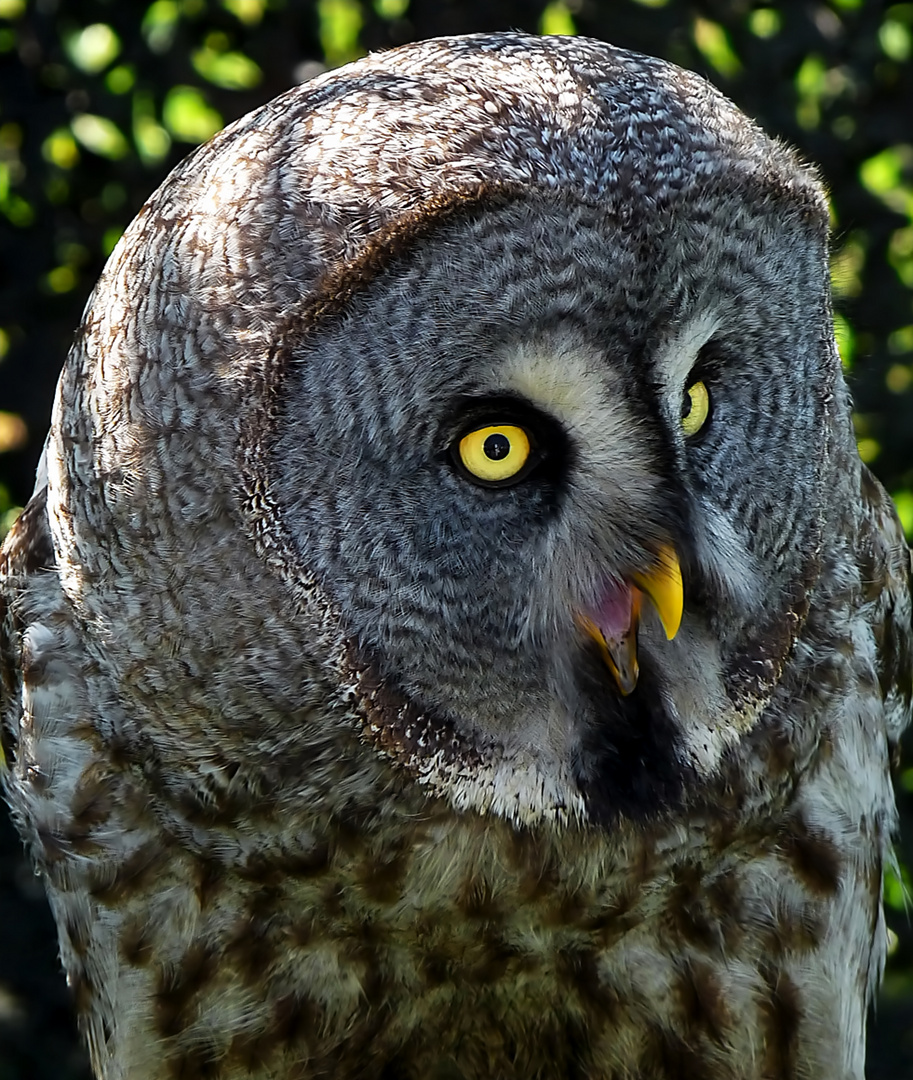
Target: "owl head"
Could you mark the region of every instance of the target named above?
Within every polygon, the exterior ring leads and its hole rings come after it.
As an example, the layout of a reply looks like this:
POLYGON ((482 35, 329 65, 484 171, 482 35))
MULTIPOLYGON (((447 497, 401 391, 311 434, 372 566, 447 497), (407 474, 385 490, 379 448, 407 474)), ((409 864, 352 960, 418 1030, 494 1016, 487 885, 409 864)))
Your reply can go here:
POLYGON ((173 795, 199 808, 223 805, 246 794, 292 806, 317 792, 342 804, 376 784, 406 784, 453 804, 522 824, 642 819, 696 798, 738 758, 766 710, 808 684, 816 646, 808 611, 827 594, 825 571, 846 541, 834 509, 859 478, 829 310, 827 205, 816 177, 697 75, 593 41, 505 34, 432 41, 378 54, 300 86, 232 125, 176 169, 118 245, 93 298, 61 384, 48 457, 61 580, 113 682, 112 717, 129 690, 131 713, 115 723, 125 753, 166 775, 173 795))

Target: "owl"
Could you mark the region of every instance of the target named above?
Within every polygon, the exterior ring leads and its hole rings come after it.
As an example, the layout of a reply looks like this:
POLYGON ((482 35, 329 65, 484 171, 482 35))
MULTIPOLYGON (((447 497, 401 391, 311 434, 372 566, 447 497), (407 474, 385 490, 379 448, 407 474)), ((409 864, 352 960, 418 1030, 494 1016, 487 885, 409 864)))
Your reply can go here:
POLYGON ((140 212, 104 269, 61 377, 36 492, 2 550, 5 792, 46 885, 76 1009, 99 1080, 674 1080, 862 1080, 866 1012, 886 957, 880 884, 896 819, 888 766, 911 706, 911 558, 886 494, 858 459, 833 331, 828 285, 828 208, 817 176, 695 74, 591 40, 506 33, 434 40, 374 55, 297 87, 230 126, 179 166, 140 212))

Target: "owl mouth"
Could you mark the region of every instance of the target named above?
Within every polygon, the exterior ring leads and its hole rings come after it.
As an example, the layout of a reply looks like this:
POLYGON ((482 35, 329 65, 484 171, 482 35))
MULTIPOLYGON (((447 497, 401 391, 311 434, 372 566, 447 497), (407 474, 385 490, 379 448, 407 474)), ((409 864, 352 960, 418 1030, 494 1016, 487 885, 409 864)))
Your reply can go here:
POLYGON ((644 596, 651 602, 659 617, 668 641, 676 636, 681 622, 683 607, 683 587, 679 560, 673 548, 667 545, 660 549, 655 563, 647 571, 635 573, 631 583, 608 578, 599 591, 596 602, 592 607, 576 614, 576 621, 583 631, 595 642, 622 695, 627 696, 635 689, 639 675, 637 652, 637 634, 644 596))

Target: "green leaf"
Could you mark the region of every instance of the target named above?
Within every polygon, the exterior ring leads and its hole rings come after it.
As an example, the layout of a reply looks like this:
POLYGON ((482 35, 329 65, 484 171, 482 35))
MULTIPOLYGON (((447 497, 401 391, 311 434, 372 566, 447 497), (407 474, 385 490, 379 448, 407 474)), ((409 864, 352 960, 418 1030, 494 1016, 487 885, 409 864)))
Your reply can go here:
POLYGON ((796 88, 800 95, 811 97, 818 101, 825 93, 827 67, 822 58, 814 53, 805 57, 796 74, 795 79, 796 88))
POLYGON ((172 143, 170 134, 159 122, 156 114, 153 93, 145 90, 137 90, 132 97, 132 117, 133 139, 142 162, 146 165, 156 165, 167 155, 172 143))
POLYGON ((863 162, 859 168, 859 178, 864 187, 883 202, 891 209, 906 216, 913 222, 913 185, 904 183, 904 173, 913 173, 913 144, 899 144, 884 150, 863 162))
POLYGON ((901 364, 892 364, 889 368, 885 375, 885 385, 891 393, 898 395, 906 393, 913 384, 913 370, 908 366, 901 364))
POLYGON ((319 24, 319 37, 326 61, 332 67, 351 61, 363 53, 358 40, 363 24, 361 7, 357 0, 318 0, 317 9, 319 24))
POLYGON ((120 39, 111 26, 103 23, 95 23, 67 36, 64 42, 65 51, 76 67, 88 74, 96 74, 108 67, 119 54, 121 50, 120 39))
POLYGON ((128 142, 115 123, 108 118, 92 114, 84 113, 73 118, 70 127, 73 135, 84 147, 93 153, 111 160, 117 160, 126 156, 130 149, 128 142))
POLYGON ((180 17, 180 9, 176 0, 156 0, 147 10, 142 22, 141 30, 151 51, 158 53, 163 53, 169 49, 174 39, 180 17))
POLYGON ((35 217, 35 211, 29 202, 14 192, 10 192, 0 199, 0 212, 15 226, 19 228, 26 228, 34 223, 35 217))
POLYGON ((888 260, 896 272, 902 283, 909 289, 913 289, 913 225, 893 231, 888 244, 888 260))
POLYGON ((539 32, 544 35, 576 35, 576 28, 573 17, 566 4, 559 0, 553 0, 543 11, 540 19, 539 32))
POLYGON ((65 128, 58 128, 45 139, 42 145, 42 154, 45 160, 62 169, 71 169, 78 163, 79 159, 78 147, 71 131, 65 128))
POLYGON ((773 37, 781 30, 782 20, 780 12, 773 8, 759 8, 749 14, 748 23, 749 29, 755 36, 765 40, 773 37))
POLYGON ((866 263, 866 251, 862 238, 858 233, 854 233, 838 248, 833 253, 830 264, 831 287, 834 295, 841 298, 859 296, 863 289, 863 275, 866 263))
POLYGON ((105 80, 105 85, 108 91, 116 96, 129 92, 135 84, 136 76, 134 68, 130 65, 121 64, 109 71, 105 80))
POLYGON ((191 60, 196 71, 209 82, 222 88, 231 90, 248 89, 258 84, 262 78, 262 71, 255 62, 240 52, 232 51, 220 52, 205 46, 192 53, 191 60))
POLYGON ((695 44, 709 64, 722 75, 728 78, 738 74, 742 67, 741 62, 731 46, 725 30, 717 23, 698 16, 694 21, 692 34, 695 44))
POLYGON ((171 137, 166 129, 151 117, 141 116, 134 118, 133 129, 134 140, 139 155, 144 164, 153 164, 163 160, 166 156, 171 146, 171 137))
POLYGON ((817 127, 820 122, 820 105, 825 92, 827 69, 823 60, 814 53, 805 57, 796 74, 794 82, 799 100, 796 109, 797 120, 802 128, 811 129, 817 127))
POLYGON ((52 270, 45 276, 45 284, 52 293, 60 294, 72 291, 78 283, 78 276, 76 270, 71 266, 63 265, 52 270))
POLYGON ((907 910, 909 901, 911 886, 910 878, 906 867, 898 864, 896 870, 890 866, 885 867, 883 882, 883 894, 885 904, 889 907, 902 912, 907 910))
POLYGON ((901 184, 902 163, 901 157, 896 148, 889 148, 863 162, 859 169, 860 180, 867 190, 878 196, 883 196, 901 184))
POLYGON ((257 25, 262 19, 266 9, 266 0, 222 0, 222 6, 244 24, 250 26, 257 25))
POLYGON ((374 0, 374 10, 379 17, 386 20, 391 21, 401 18, 407 12, 409 5, 409 0, 374 0))
MULTIPOLYGON (((907 538, 913 539, 913 491, 902 489, 892 493, 892 497, 907 538)), ((913 791, 913 786, 907 789, 913 791)), ((908 771, 913 775, 913 770, 908 771)))
POLYGON ((170 90, 166 96, 162 110, 162 118, 165 126, 175 139, 196 144, 204 142, 224 126, 224 122, 219 112, 210 106, 201 92, 197 88, 186 86, 176 86, 170 90))
POLYGON ((857 447, 860 458, 864 463, 868 465, 874 462, 879 456, 881 452, 881 445, 875 438, 860 438, 857 442, 857 447))
POLYGON ((911 34, 910 29, 898 20, 888 17, 881 26, 878 33, 879 43, 883 51, 889 58, 901 63, 907 61, 911 54, 911 34))
POLYGON ((913 353, 913 324, 897 328, 888 336, 888 351, 893 355, 902 355, 908 353, 913 353))

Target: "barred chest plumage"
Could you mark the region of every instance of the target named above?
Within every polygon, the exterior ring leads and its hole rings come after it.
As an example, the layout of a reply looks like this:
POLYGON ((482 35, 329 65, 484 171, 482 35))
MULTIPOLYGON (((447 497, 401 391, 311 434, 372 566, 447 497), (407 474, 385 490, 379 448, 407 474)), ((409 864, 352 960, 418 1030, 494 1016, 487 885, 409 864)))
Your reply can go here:
MULTIPOLYGON (((64 614, 46 606, 26 637, 25 679, 30 707, 17 765, 37 846, 43 855, 68 974, 99 1076, 105 1080, 187 1078, 433 1077, 478 1080, 489 1077, 728 1077, 748 1079, 862 1075, 861 1004, 883 963, 879 867, 870 854, 886 824, 862 808, 878 791, 839 791, 842 806, 858 806, 834 828, 831 808, 851 762, 867 749, 865 723, 826 733, 801 762, 784 746, 766 755, 765 770, 789 766, 790 782, 768 788, 763 809, 730 778, 690 820, 592 827, 552 822, 523 828, 472 812, 458 814, 394 769, 383 769, 356 792, 350 769, 340 768, 326 791, 342 792, 334 815, 279 806, 269 799, 169 791, 151 760, 135 761, 128 739, 111 759, 95 754, 98 726, 60 706, 90 701, 97 672, 80 667, 64 614)), ((39 586, 47 601, 56 591, 50 578, 39 586)))

